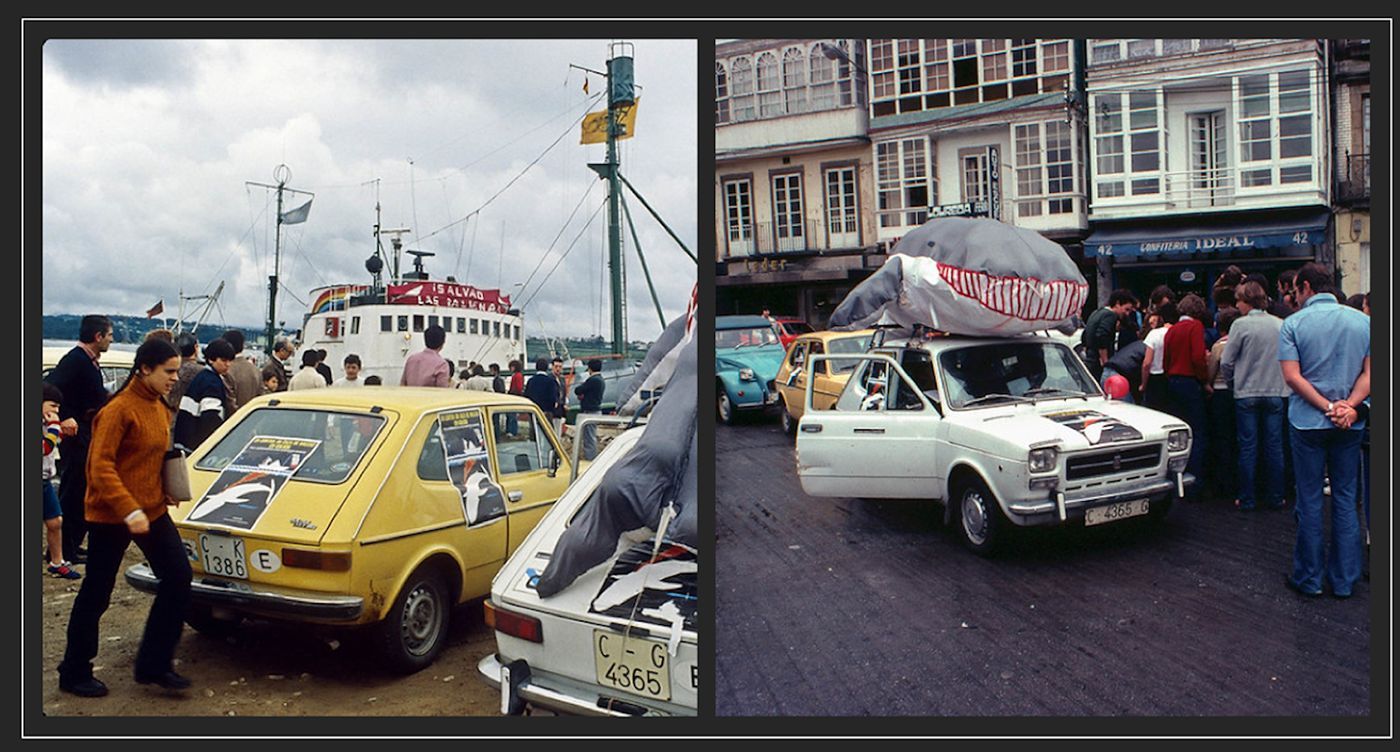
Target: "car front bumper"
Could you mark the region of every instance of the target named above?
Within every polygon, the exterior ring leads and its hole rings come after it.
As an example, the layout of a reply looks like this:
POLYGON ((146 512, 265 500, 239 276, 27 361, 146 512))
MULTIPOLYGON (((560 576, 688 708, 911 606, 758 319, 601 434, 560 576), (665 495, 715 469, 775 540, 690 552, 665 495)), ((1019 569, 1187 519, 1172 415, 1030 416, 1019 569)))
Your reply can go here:
POLYGON ((596 689, 585 684, 551 675, 541 675, 536 671, 525 671, 524 678, 512 681, 503 687, 502 674, 505 667, 497 653, 490 653, 478 663, 478 672, 487 683, 503 692, 503 707, 519 706, 522 702, 556 713, 598 717, 635 717, 639 715, 681 715, 686 709, 676 707, 672 713, 641 702, 640 698, 616 697, 618 705, 635 711, 627 712, 602 706, 604 699, 596 689))
POLYGON ((1067 498, 1062 491, 1050 491, 1048 496, 1012 500, 1005 504, 1004 511, 1015 524, 1022 526, 1037 526, 1062 524, 1070 520, 1082 520, 1087 510, 1124 502, 1145 499, 1154 505, 1181 497, 1186 489, 1197 481, 1191 474, 1183 472, 1149 482, 1115 490, 1105 494, 1067 498))
MULTIPOLYGON (((305 619, 327 622, 355 622, 362 616, 364 608, 363 598, 356 596, 303 592, 293 593, 258 588, 243 582, 217 579, 197 574, 192 583, 192 602, 234 610, 282 618, 305 619)), ((141 591, 154 594, 159 584, 159 580, 146 562, 129 567, 125 573, 125 580, 133 587, 141 591)))

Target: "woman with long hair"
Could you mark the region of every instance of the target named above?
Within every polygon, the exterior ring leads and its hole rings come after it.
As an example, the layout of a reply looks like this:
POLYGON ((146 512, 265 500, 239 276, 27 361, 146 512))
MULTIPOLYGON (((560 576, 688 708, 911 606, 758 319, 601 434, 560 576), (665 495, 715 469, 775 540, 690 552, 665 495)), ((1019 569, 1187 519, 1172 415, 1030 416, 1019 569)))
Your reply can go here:
POLYGON ((180 636, 185 610, 189 601, 192 570, 166 506, 176 503, 165 494, 162 484, 162 467, 170 436, 169 413, 162 400, 178 381, 181 359, 172 344, 156 337, 143 343, 135 354, 135 364, 123 387, 95 416, 87 464, 88 485, 84 513, 89 526, 89 553, 86 577, 76 598, 68 625, 65 656, 58 668, 60 689, 83 697, 98 697, 107 694, 107 686, 93 676, 92 661, 98 653, 98 622, 108 606, 114 583, 129 544, 134 541, 142 550, 160 582, 143 634, 134 669, 135 682, 173 689, 188 688, 190 681, 173 670, 173 655, 180 636))

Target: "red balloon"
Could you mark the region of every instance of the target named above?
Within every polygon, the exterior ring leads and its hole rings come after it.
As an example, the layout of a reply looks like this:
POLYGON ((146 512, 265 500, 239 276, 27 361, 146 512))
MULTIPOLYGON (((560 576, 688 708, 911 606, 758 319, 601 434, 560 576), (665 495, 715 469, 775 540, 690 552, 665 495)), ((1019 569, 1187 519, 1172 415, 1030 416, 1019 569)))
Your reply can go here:
POLYGON ((1106 379, 1105 384, 1106 390, 1111 398, 1117 400, 1122 400, 1129 393, 1129 384, 1125 377, 1119 374, 1115 374, 1106 379))

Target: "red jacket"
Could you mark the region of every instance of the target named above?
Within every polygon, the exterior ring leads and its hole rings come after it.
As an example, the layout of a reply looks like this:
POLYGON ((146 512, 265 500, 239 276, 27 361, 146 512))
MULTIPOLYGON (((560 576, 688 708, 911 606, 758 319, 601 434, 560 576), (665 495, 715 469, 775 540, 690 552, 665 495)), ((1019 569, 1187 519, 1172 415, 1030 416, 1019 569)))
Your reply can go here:
POLYGON ((1202 323, 1188 317, 1183 316, 1180 321, 1169 329, 1164 339, 1164 373, 1169 376, 1174 375, 1192 377, 1203 384, 1208 382, 1206 351, 1204 343, 1204 329, 1202 323))

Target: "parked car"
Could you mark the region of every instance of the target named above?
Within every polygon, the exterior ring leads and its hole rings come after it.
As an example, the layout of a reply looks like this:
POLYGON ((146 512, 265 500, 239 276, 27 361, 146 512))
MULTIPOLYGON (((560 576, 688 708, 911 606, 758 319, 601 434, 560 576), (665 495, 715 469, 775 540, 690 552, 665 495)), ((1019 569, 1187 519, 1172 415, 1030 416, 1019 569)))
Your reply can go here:
MULTIPOLYGON (((638 595, 601 609, 599 601, 610 586, 653 562, 654 538, 634 541, 548 599, 539 598, 534 587, 566 527, 595 491, 606 472, 630 455, 644 429, 634 426, 617 435, 576 480, 497 574, 486 607, 487 620, 496 630, 497 651, 481 660, 477 669, 484 680, 502 691, 502 713, 520 713, 528 706, 560 713, 597 716, 696 715, 698 691, 697 574, 682 562, 695 562, 695 552, 663 541, 658 548, 677 573, 656 576, 663 589, 642 588, 638 595), (674 621, 663 617, 662 612, 673 614, 674 621)), ((587 422, 626 422, 626 418, 584 416, 587 422)))
POLYGON ((777 404, 777 394, 774 380, 784 355, 777 333, 768 320, 760 316, 717 316, 715 321, 716 363, 716 407, 718 419, 725 424, 730 424, 738 411, 765 411, 777 404))
MULTIPOLYGON (((977 554, 993 554, 1012 525, 1096 525, 1144 515, 1160 518, 1195 479, 1184 471, 1193 437, 1187 424, 1173 416, 1107 398, 1077 356, 1067 346, 1037 334, 1004 338, 920 337, 882 343, 857 359, 856 369, 831 411, 813 410, 814 392, 809 387, 796 441, 798 474, 804 491, 813 496, 933 499, 943 502, 945 523, 956 517, 963 542, 977 554)), ((808 359, 819 364, 827 355, 808 359)))
POLYGON ((814 328, 804 320, 796 317, 774 317, 772 321, 774 328, 778 335, 781 346, 786 350, 797 337, 813 332, 814 328))
MULTIPOLYGON (((443 646, 453 605, 488 595, 492 577, 563 492, 571 470, 549 423, 530 400, 505 394, 447 389, 381 387, 283 392, 259 396, 211 435, 188 459, 194 500, 170 510, 194 569, 193 602, 186 621, 199 632, 231 634, 246 616, 372 628, 389 668, 409 673, 430 665, 443 646)), ((153 593, 158 583, 147 563, 129 567, 125 579, 137 589, 153 593)))
MULTIPOLYGON (((111 348, 102 354, 99 361, 105 387, 109 393, 114 393, 125 381, 133 367, 135 354, 134 350, 128 350, 111 348)), ((46 378, 59 362, 73 347, 45 346, 43 350, 42 363, 42 377, 46 378)))
MULTIPOLYGON (((775 379, 779 396, 780 420, 784 431, 790 435, 796 433, 798 422, 802 416, 808 371, 806 361, 811 356, 829 353, 840 354, 856 354, 865 352, 870 345, 873 329, 846 332, 824 331, 805 334, 795 338, 789 347, 775 379)), ((838 398, 857 362, 849 360, 828 360, 817 363, 811 371, 814 379, 813 400, 816 409, 827 411, 838 398)))

